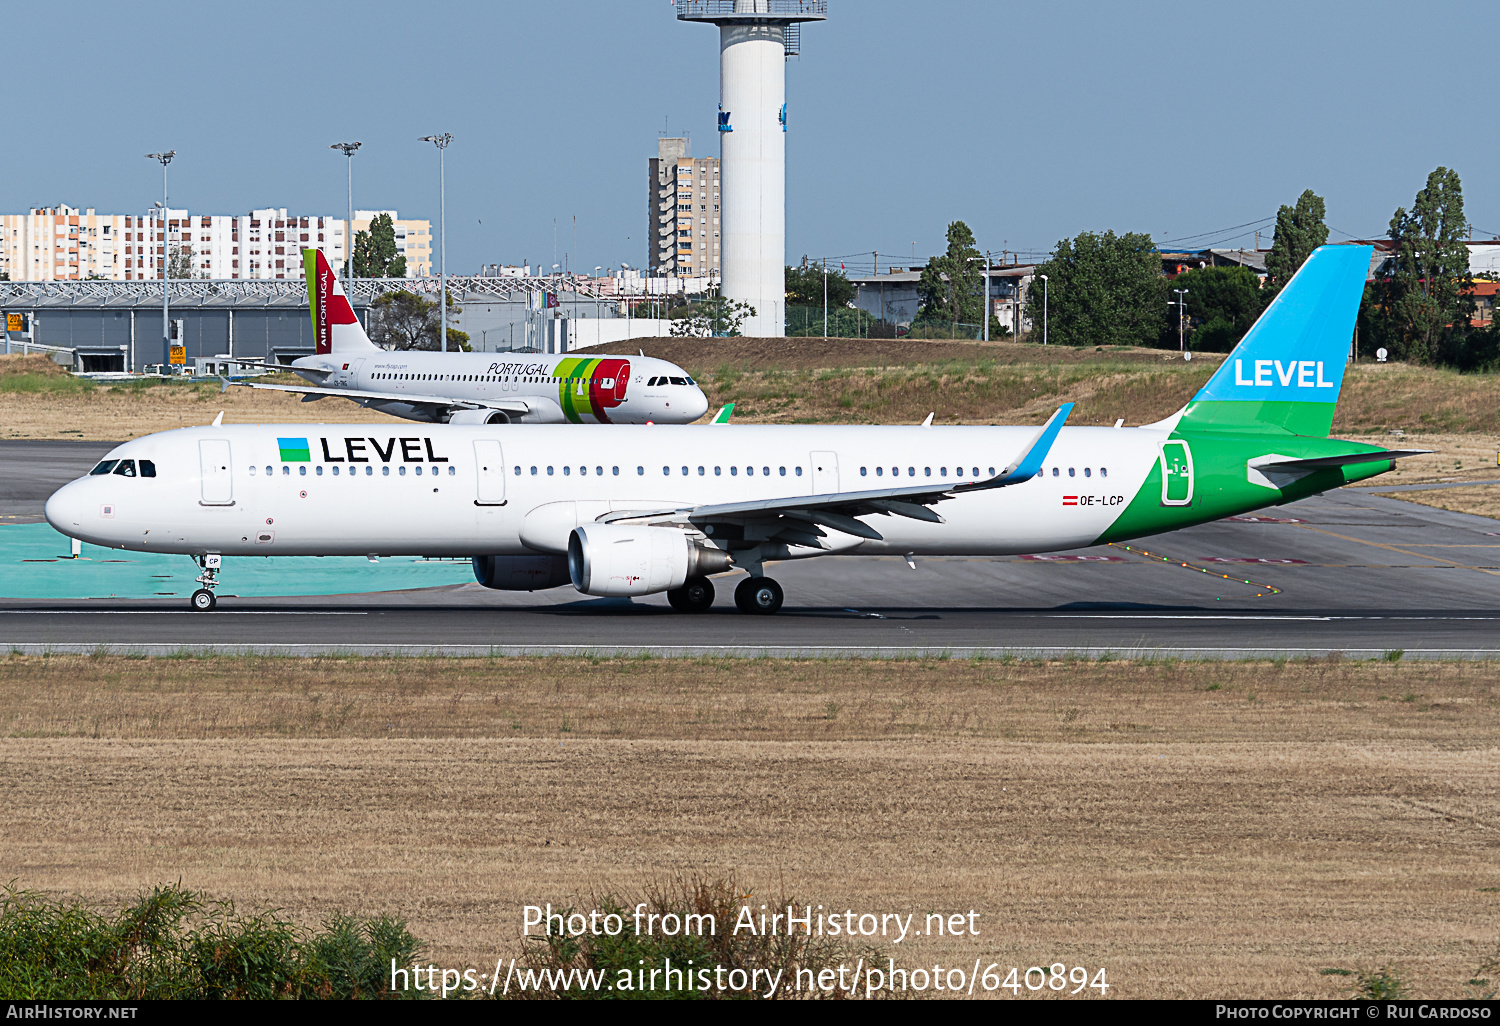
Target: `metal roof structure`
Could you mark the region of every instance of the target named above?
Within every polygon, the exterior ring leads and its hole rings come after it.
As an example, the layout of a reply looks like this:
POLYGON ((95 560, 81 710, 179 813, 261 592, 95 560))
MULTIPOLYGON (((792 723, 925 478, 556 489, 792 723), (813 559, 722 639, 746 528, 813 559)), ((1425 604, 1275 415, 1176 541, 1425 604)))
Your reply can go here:
MULTIPOLYGON (((77 281, 0 281, 0 308, 28 307, 159 307, 162 299, 162 281, 81 280, 77 281)), ((306 283, 299 277, 268 280, 234 279, 174 279, 170 281, 170 302, 173 307, 307 307, 306 283)), ((594 279, 580 279, 567 274, 525 277, 448 276, 448 290, 457 301, 519 302, 539 293, 576 295, 583 300, 622 298, 603 291, 594 279)), ((358 279, 344 283, 351 292, 351 303, 363 307, 384 293, 402 290, 431 298, 441 294, 441 278, 404 278, 358 279)))

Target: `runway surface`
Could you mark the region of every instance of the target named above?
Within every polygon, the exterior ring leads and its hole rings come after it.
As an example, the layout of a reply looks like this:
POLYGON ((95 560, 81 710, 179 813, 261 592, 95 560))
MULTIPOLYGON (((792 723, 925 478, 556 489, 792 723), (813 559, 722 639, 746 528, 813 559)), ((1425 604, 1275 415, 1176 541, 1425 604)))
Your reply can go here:
MULTIPOLYGON (((0 643, 13 650, 172 652, 186 649, 301 654, 332 651, 375 654, 600 653, 830 655, 1106 654, 1228 658, 1339 653, 1368 659, 1401 650, 1409 658, 1488 658, 1500 656, 1500 521, 1452 513, 1346 489, 1243 519, 1223 521, 1140 541, 1143 549, 1110 546, 1038 557, 920 559, 914 571, 899 559, 837 557, 781 564, 771 571, 788 593, 785 610, 776 617, 744 616, 731 603, 736 576, 718 579, 718 602, 712 612, 694 617, 673 613, 660 596, 637 602, 587 599, 567 588, 531 595, 491 592, 474 585, 323 598, 223 599, 215 614, 191 613, 180 599, 128 601, 0 600, 0 643)), ((54 487, 87 470, 109 446, 97 443, 0 442, 0 515, 9 523, 39 520, 41 504, 54 487)), ((223 590, 233 591, 232 563, 223 590)))

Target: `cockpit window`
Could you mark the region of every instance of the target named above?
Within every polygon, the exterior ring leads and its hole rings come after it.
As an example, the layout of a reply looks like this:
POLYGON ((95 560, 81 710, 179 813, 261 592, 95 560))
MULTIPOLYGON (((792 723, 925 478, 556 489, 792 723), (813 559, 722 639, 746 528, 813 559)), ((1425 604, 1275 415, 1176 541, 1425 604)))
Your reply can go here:
POLYGON ((106 475, 110 473, 115 467, 119 461, 115 460, 106 460, 98 464, 90 473, 91 476, 106 475))
POLYGON ((136 465, 134 460, 120 460, 113 473, 118 476, 136 477, 136 465))
POLYGON ((688 379, 681 377, 671 377, 668 379, 671 385, 685 385, 689 384, 688 379))
POLYGON ((147 460, 139 460, 139 472, 141 477, 146 478, 152 478, 156 477, 156 469, 153 461, 147 460))

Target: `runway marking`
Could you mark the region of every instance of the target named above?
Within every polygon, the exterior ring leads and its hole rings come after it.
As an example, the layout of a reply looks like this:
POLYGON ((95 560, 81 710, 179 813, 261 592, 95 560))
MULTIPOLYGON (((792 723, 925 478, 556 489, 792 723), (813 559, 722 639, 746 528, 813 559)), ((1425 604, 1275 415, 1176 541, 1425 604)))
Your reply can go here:
MULTIPOLYGON (((1344 540, 1379 548, 1384 550, 1419 558, 1424 558, 1437 560, 1442 558, 1435 556, 1429 556, 1404 549, 1394 545, 1376 542, 1345 535, 1315 527, 1304 523, 1301 528, 1344 540)), ((1472 566, 1464 565, 1453 560, 1443 560, 1456 568, 1468 569, 1495 576, 1500 576, 1500 571, 1478 566, 1472 566)))
MULTIPOLYGON (((85 610, 60 609, 56 610, 0 610, 0 616, 33 615, 55 616, 60 615, 85 615, 94 616, 117 615, 180 615, 194 611, 173 609, 123 610, 85 610)), ((248 610, 216 610, 209 619, 229 615, 274 616, 278 615, 299 616, 358 616, 371 615, 369 611, 271 610, 266 611, 248 610)))

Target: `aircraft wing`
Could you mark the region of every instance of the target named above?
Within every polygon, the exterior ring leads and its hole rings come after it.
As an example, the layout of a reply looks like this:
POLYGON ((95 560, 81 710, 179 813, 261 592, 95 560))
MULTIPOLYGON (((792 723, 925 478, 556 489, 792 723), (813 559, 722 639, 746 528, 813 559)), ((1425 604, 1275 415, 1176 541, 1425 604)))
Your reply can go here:
POLYGON ((494 409, 509 413, 528 413, 532 407, 523 400, 517 399, 495 401, 458 399, 450 397, 379 392, 309 386, 268 384, 249 382, 234 382, 235 386, 302 394, 305 402, 330 397, 344 398, 355 401, 368 400, 439 406, 458 409, 494 409))
POLYGON ((667 510, 617 511, 600 518, 604 522, 638 521, 664 525, 673 524, 692 526, 715 521, 794 521, 785 525, 786 532, 799 544, 809 544, 801 539, 823 537, 820 526, 867 539, 880 541, 882 537, 873 527, 854 518, 864 515, 893 515, 933 523, 944 523, 942 516, 927 507, 964 493, 1006 487, 1027 481, 1035 477, 1074 405, 1068 402, 1058 409, 1010 465, 992 478, 977 481, 916 485, 730 503, 711 504, 667 510))

